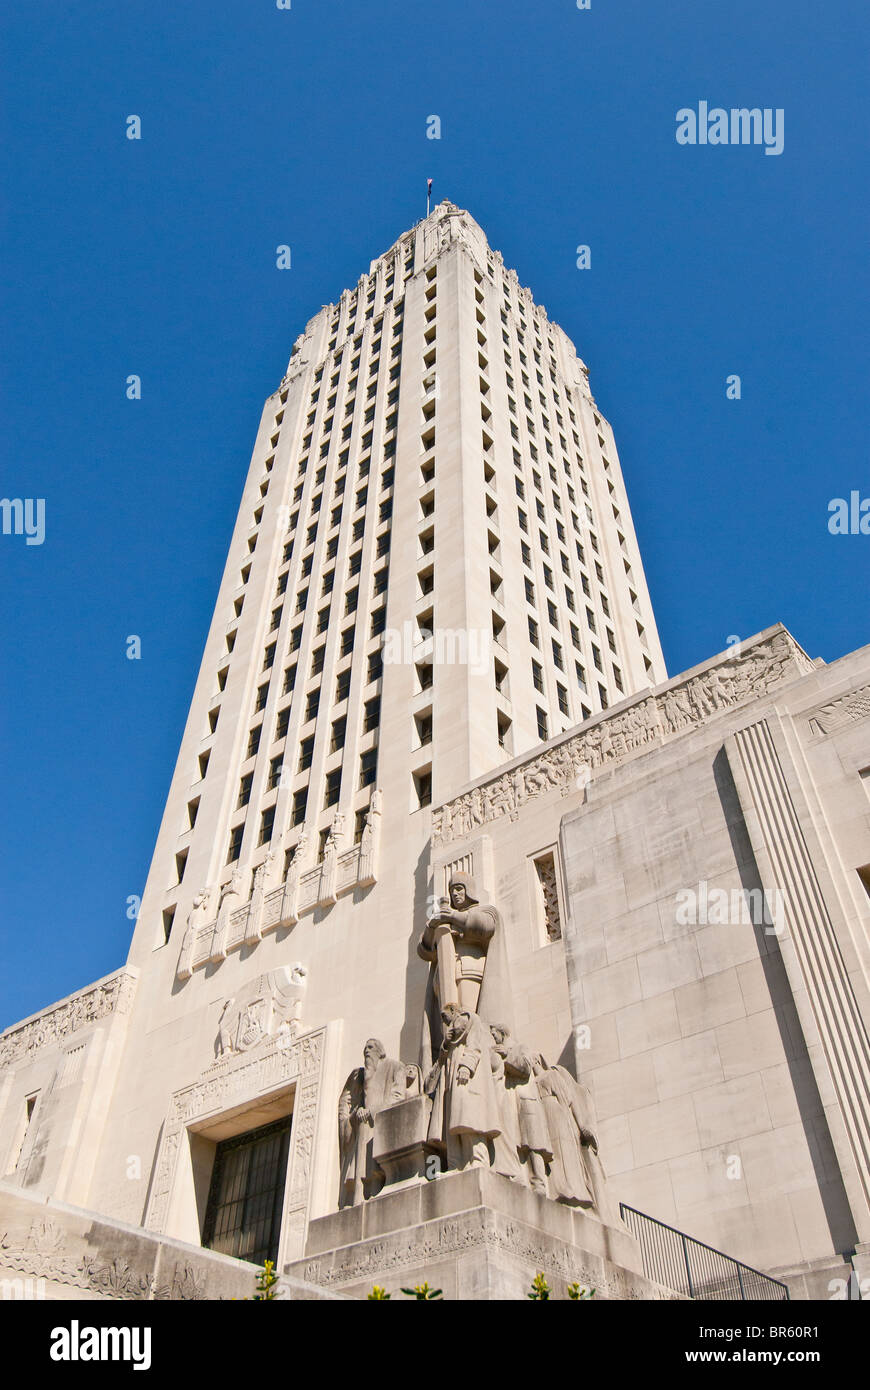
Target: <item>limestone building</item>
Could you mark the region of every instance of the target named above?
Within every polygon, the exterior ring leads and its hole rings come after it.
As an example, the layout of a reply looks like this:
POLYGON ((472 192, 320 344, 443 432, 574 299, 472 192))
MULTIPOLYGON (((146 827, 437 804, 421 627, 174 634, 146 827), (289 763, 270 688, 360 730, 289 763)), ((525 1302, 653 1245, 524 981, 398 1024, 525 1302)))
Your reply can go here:
POLYGON ((867 990, 870 871, 870 650, 824 667, 779 627, 668 681, 612 433, 593 400, 583 362, 466 212, 443 202, 305 326, 278 390, 267 400, 128 959, 124 968, 0 1035, 0 1206, 10 1217, 0 1271, 50 1279, 55 1296, 103 1296, 125 1278, 144 1297, 218 1296, 236 1287, 233 1264, 194 1247, 258 1262, 275 1257, 298 1297, 429 1276, 452 1297, 517 1296, 537 1268, 564 1284, 586 1279, 608 1297, 693 1296, 650 1258, 642 1212, 788 1282, 793 1296, 828 1297, 831 1280, 870 1277, 867 990), (100 1214, 103 1263, 81 1255, 85 1215, 100 1214), (32 1232, 48 1211, 58 1236, 42 1254, 32 1232))

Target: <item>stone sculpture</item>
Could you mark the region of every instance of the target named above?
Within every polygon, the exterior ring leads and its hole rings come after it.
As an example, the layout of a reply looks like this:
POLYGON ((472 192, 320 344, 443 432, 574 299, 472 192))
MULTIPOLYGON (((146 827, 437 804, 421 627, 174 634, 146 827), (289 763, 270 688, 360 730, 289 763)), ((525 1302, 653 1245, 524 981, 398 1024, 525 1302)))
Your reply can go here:
POLYGON ((473 877, 457 870, 449 878, 448 891, 419 938, 418 955, 430 965, 420 1069, 387 1057, 380 1041, 370 1038, 365 1047, 365 1065, 349 1075, 338 1106, 341 1159, 340 1207, 377 1195, 384 1185, 432 1178, 432 1158, 440 1172, 484 1167, 551 1200, 593 1212, 608 1225, 621 1224, 610 1200, 599 1155, 594 1110, 589 1090, 562 1065, 549 1063, 540 1053, 513 1036, 508 1008, 510 998, 501 917, 495 905, 481 902, 473 877))
POLYGON ((307 967, 298 962, 254 977, 223 1005, 215 1045, 215 1054, 217 1059, 236 1053, 246 1052, 264 1042, 277 1040, 283 1047, 296 1036, 301 1026, 301 1015, 308 974, 307 967))
POLYGON ((514 1040, 506 1028, 502 1028, 502 1039, 495 1049, 504 1059, 506 1089, 512 1096, 516 1105, 519 1158, 527 1165, 530 1185, 534 1191, 547 1195, 547 1165, 553 1155, 544 1107, 537 1083, 536 1066, 539 1060, 523 1045, 514 1040))
POLYGON ((448 887, 449 898, 441 898, 439 909, 427 923, 417 947, 418 955, 431 964, 424 1011, 421 1066, 426 1073, 437 1058, 442 1038, 442 1011, 449 1003, 486 1017, 502 1017, 509 1006, 510 992, 501 918, 493 904, 481 904, 472 875, 457 871, 451 876, 448 887))
POLYGON ((193 968, 193 955, 199 928, 205 922, 210 892, 209 888, 203 888, 194 898, 190 912, 188 916, 177 967, 177 976, 181 981, 190 978, 193 968))
POLYGON ((586 1159, 587 1152, 593 1150, 597 1156, 597 1142, 593 1133, 587 1127, 587 1116, 580 1102, 578 1085, 564 1067, 548 1065, 540 1056, 536 1061, 535 1072, 553 1153, 550 1164, 550 1196, 557 1201, 586 1208, 594 1204, 593 1187, 586 1159))
POLYGON ((423 1089, 433 1098, 428 1134, 429 1144, 445 1152, 448 1169, 490 1166, 492 1159, 492 1142, 501 1132, 501 1120, 490 1056, 492 1045, 489 1027, 475 1012, 450 1002, 442 1011, 442 1041, 437 1061, 426 1078, 423 1089))
POLYGON ((492 1041, 490 1060, 501 1122, 501 1133, 493 1139, 493 1170, 514 1181, 525 1182, 525 1175, 518 1156, 519 1136, 516 1099, 513 1090, 507 1089, 504 1056, 501 1048, 508 1031, 503 1025, 489 1025, 492 1041))
POLYGON ((383 1174, 373 1161, 372 1142, 375 1116, 382 1110, 420 1093, 420 1069, 387 1056, 384 1046, 377 1038, 370 1038, 364 1046, 364 1065, 351 1072, 346 1081, 339 1100, 338 1117, 341 1165, 339 1207, 356 1205, 376 1192, 383 1183, 383 1174))

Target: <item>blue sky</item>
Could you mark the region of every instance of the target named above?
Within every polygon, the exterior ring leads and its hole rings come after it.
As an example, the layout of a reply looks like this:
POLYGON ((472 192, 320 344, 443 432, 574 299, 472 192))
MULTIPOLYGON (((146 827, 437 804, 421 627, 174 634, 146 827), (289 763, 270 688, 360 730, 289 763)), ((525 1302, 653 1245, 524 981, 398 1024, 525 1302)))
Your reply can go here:
POLYGON ((192 0, 148 6, 93 0, 70 6, 31 0, 5 12, 0 172, 3 188, 2 496, 45 498, 45 543, 1 535, 3 861, 1 1027, 118 967, 129 943, 126 897, 142 891, 264 398, 276 387, 302 325, 425 212, 425 181, 469 211, 589 363, 593 393, 614 427, 669 670, 674 674, 780 619, 812 654, 831 660, 867 642, 869 537, 828 534, 828 501, 856 490, 868 498, 866 354, 868 313, 866 54, 870 24, 864 5, 734 0, 727 5, 597 0, 584 12, 571 0, 442 0, 430 6, 390 0, 297 0, 284 12, 271 0, 192 0), (699 103, 784 109, 784 150, 676 144, 676 111, 699 103), (292 245, 293 270, 276 270, 275 247, 292 245), (127 374, 142 376, 142 401, 125 399, 127 374), (742 400, 726 401, 725 377, 741 375, 742 400), (142 637, 142 660, 125 659, 127 635, 142 637), (127 115, 141 116, 142 140, 125 139, 127 115), (428 115, 441 116, 442 140, 426 140, 428 115), (591 269, 577 270, 575 247, 591 246, 591 269))

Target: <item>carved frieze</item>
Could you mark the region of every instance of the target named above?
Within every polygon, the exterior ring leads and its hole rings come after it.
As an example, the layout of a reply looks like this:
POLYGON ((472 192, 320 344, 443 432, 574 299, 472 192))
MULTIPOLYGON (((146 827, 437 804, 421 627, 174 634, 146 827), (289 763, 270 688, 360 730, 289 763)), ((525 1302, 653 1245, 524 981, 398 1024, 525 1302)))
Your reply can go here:
POLYGON ((641 697, 626 709, 599 720, 589 728, 436 809, 432 812, 433 842, 439 844, 467 837, 478 827, 506 815, 515 820, 523 805, 547 792, 558 791, 563 797, 582 789, 598 768, 617 764, 653 743, 660 743, 702 723, 716 714, 759 696, 787 677, 814 669, 812 662, 783 630, 731 660, 725 661, 663 692, 641 697))
POLYGON ((870 686, 865 686, 850 692, 811 711, 807 716, 811 734, 828 735, 853 723, 859 722, 870 717, 870 686))
POLYGON ((0 1068, 29 1059, 44 1049, 60 1043, 80 1029, 116 1013, 124 1014, 129 1010, 137 984, 137 975, 124 969, 0 1035, 0 1068))
POLYGON ((119 1255, 109 1261, 89 1253, 69 1253, 65 1236, 51 1221, 33 1221, 24 1241, 18 1242, 7 1233, 0 1235, 0 1263, 17 1272, 91 1292, 112 1300, 129 1301, 166 1300, 202 1301, 209 1297, 204 1277, 198 1277, 192 1265, 187 1261, 175 1262, 171 1280, 158 1284, 154 1275, 132 1267, 119 1255))
POLYGON ((544 1234, 491 1208, 479 1207, 456 1216, 430 1221, 421 1226, 351 1245, 338 1252, 309 1259, 298 1270, 305 1280, 323 1287, 341 1286, 358 1282, 378 1282, 378 1275, 406 1268, 414 1268, 483 1247, 517 1256, 535 1269, 595 1288, 600 1297, 624 1300, 670 1299, 678 1296, 610 1262, 589 1255, 559 1239, 544 1234))

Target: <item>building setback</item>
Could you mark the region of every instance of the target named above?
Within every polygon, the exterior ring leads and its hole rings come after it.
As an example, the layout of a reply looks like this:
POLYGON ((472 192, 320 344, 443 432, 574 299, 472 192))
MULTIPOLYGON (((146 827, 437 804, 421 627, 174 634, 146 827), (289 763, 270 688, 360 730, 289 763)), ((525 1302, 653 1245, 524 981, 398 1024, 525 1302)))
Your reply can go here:
POLYGON ((589 1270, 606 1297, 666 1297, 685 1290, 644 1267, 619 1200, 789 1282, 793 1296, 830 1297, 830 1280, 870 1277, 867 987, 870 874, 870 651, 814 663, 780 625, 685 674, 668 680, 612 432, 591 397, 586 366, 465 211, 443 202, 305 326, 279 388, 266 402, 128 959, 122 970, 0 1034, 0 1205, 14 1234, 0 1267, 88 1288, 78 1223, 57 1215, 69 1247, 66 1282, 49 1261, 25 1257, 34 1196, 95 1213, 132 1248, 129 1226, 176 1257, 161 1297, 213 1296, 234 1284, 212 1253, 194 1268, 192 1246, 280 1266, 295 1288, 350 1291, 434 1271, 449 1297, 520 1297, 530 1268, 568 1284, 589 1270), (439 1011, 455 950, 459 1008, 510 1028, 498 1143, 510 1132, 503 1101, 521 1054, 534 1062, 521 1093, 550 1115, 543 1179, 525 1141, 512 1159, 460 1160, 432 1127, 442 1091, 458 1103, 439 1011), (421 934, 463 875, 492 940, 445 930, 431 966, 421 934), (359 1119, 364 1043, 381 1040, 382 1115, 359 1119), (474 1266, 454 1226, 464 1209, 480 1216, 480 1251, 498 1245, 499 1265, 474 1266), (571 1072, 590 1105, 586 1140, 559 1129, 571 1072), (589 1202, 561 1175, 558 1144, 577 1144, 589 1202), (484 1012, 498 976, 503 1018, 484 1012), (540 1243, 510 1245, 520 1220, 540 1243))

